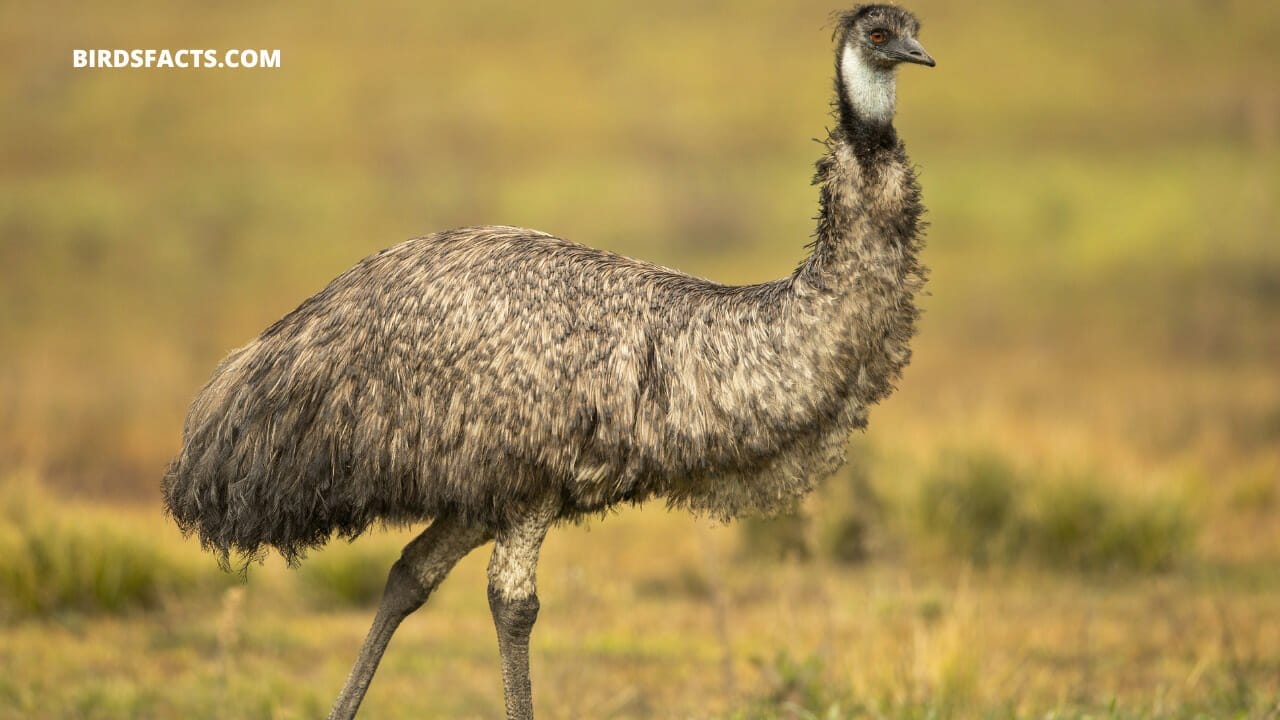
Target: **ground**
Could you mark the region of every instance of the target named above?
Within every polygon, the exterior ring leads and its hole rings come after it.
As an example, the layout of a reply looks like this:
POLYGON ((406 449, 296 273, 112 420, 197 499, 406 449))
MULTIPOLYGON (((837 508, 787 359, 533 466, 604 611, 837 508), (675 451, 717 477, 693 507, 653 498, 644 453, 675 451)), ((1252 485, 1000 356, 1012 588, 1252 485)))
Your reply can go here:
MULTIPOLYGON (((543 610, 533 641, 535 700, 542 718, 1276 717, 1280 682, 1280 145, 1280 3, 1251 0, 1047 4, 918 0, 923 43, 940 65, 901 71, 898 126, 919 169, 930 226, 923 260, 933 269, 911 367, 850 448, 851 463, 790 519, 718 528, 653 506, 552 533, 541 572, 543 610)), ((157 489, 190 400, 220 359, 368 253, 430 230, 484 223, 521 224, 733 284, 773 279, 796 267, 812 231, 817 196, 809 181, 827 125, 832 66, 828 0, 613 3, 368 3, 316 10, 306 3, 125 4, 69 10, 58 3, 2 3, 0 11, 0 423, 0 717, 319 717, 341 686, 404 531, 339 541, 292 572, 272 558, 237 581, 162 517, 157 489), (70 48, 280 48, 279 70, 74 70, 70 48)), ((480 552, 467 559, 395 640, 368 698, 368 717, 495 717, 502 702, 480 552)))
MULTIPOLYGON (((761 717, 1072 717, 1094 715, 1124 717, 1275 717, 1280 689, 1280 578, 1275 572, 1110 577, 878 562, 852 569, 822 562, 759 562, 738 560, 734 532, 656 509, 624 512, 596 526, 559 528, 547 540, 540 575, 541 613, 531 650, 537 710, 548 718, 761 717)), ((248 579, 188 597, 166 597, 161 609, 106 618, 65 613, 8 628, 0 652, 0 717, 307 718, 324 714, 343 681, 371 619, 371 607, 351 607, 322 593, 276 560, 250 569, 248 579)), ((465 559, 424 609, 407 621, 396 636, 366 701, 365 714, 381 718, 488 718, 502 713, 496 641, 484 596, 486 549, 465 559)), ((376 565, 375 576, 394 559, 403 534, 384 533, 325 551, 311 561, 348 568, 376 565)), ((195 547, 186 547, 182 557, 199 563, 195 547)))

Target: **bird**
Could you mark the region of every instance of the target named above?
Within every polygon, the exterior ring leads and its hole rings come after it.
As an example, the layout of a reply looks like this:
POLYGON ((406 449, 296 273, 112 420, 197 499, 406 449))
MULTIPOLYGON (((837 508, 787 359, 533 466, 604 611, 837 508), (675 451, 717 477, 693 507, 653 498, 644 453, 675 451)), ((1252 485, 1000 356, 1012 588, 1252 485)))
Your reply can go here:
POLYGON ((353 539, 374 525, 426 525, 392 564, 373 623, 329 717, 354 718, 396 627, 418 609, 463 555, 492 541, 487 593, 498 642, 507 719, 533 718, 528 646, 540 606, 535 579, 540 548, 550 528, 659 498, 671 508, 726 520, 790 507, 844 462, 849 435, 867 425, 869 409, 891 393, 910 359, 919 313, 916 301, 925 284, 921 187, 894 126, 897 70, 904 64, 936 65, 919 41, 919 19, 901 7, 868 3, 836 15, 833 120, 814 177, 820 208, 807 256, 788 276, 760 284, 726 285, 511 225, 459 228, 414 238, 365 258, 223 360, 191 404, 182 432, 182 446, 161 481, 166 512, 186 535, 195 534, 226 568, 233 556, 247 563, 274 548, 292 565, 335 536, 353 539))

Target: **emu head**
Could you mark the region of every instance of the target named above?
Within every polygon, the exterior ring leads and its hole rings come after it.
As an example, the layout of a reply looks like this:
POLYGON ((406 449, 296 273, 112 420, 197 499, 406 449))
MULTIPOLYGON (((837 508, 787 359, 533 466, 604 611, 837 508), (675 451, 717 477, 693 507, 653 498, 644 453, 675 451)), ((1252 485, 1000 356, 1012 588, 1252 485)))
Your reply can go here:
POLYGON ((921 23, 912 13, 900 7, 876 4, 858 6, 841 16, 836 32, 840 39, 837 60, 837 90, 843 102, 866 122, 887 123, 892 120, 896 102, 896 68, 903 63, 922 64, 933 68, 936 64, 917 39, 921 23))

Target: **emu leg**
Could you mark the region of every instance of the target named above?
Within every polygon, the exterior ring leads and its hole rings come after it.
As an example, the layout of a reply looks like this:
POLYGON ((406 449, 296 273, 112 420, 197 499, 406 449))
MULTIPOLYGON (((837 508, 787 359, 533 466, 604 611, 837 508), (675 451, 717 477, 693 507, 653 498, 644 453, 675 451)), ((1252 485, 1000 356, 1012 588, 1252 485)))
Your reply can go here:
POLYGON ((391 568, 380 606, 355 664, 329 716, 330 720, 349 720, 355 716, 390 639, 404 618, 419 608, 457 562, 471 550, 487 541, 490 537, 485 531, 463 526, 448 518, 439 518, 405 547, 401 557, 391 568))
POLYGON ((548 529, 557 516, 559 502, 548 500, 537 507, 524 519, 498 536, 488 570, 488 597, 496 628, 501 658, 507 720, 533 720, 532 692, 529 671, 529 638, 539 610, 539 601, 536 594, 536 568, 541 545, 548 529))

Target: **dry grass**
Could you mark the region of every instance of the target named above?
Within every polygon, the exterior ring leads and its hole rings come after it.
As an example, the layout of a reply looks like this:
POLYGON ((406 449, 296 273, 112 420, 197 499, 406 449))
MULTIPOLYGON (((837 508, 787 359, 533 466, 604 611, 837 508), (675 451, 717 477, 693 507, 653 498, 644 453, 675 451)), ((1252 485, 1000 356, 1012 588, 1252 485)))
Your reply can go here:
MULTIPOLYGON (((546 549, 543 614, 534 640, 536 700, 544 717, 1276 717, 1280 672, 1280 268, 1280 96, 1271 88, 1280 62, 1280 4, 1259 1, 968 5, 919 0, 937 70, 903 73, 901 127, 924 174, 934 275, 913 365, 853 450, 857 461, 789 524, 712 528, 652 509, 553 534, 546 549), (996 466, 947 470, 953 456, 995 458, 996 466)), ((158 515, 155 491, 189 399, 219 358, 363 255, 423 231, 487 221, 528 225, 734 283, 776 277, 798 261, 816 203, 808 181, 829 93, 826 3, 663 3, 637 8, 589 2, 355 5, 316 12, 299 4, 159 5, 135 0, 107 9, 16 2, 0 11, 0 284, 0 484, 33 477, 56 492, 7 493, 0 545, 0 717, 312 717, 324 713, 366 628, 368 603, 405 536, 383 533, 323 552, 297 573, 269 561, 243 584, 227 578, 158 515), (257 73, 71 70, 69 47, 281 47, 284 69, 257 73)), ((479 553, 399 635, 369 699, 370 717, 495 717, 501 705, 479 553)))
MULTIPOLYGON (((1270 567, 1228 573, 1210 568, 1156 576, 1062 574, 1027 570, 877 561, 856 568, 826 564, 729 562, 739 551, 737 533, 655 510, 624 512, 598 527, 559 529, 548 540, 540 575, 544 609, 532 647, 538 706, 546 717, 1034 717, 1116 713, 1115 717, 1269 716, 1280 699, 1280 576, 1270 567)), ((371 617, 368 609, 317 611, 308 593, 315 583, 273 561, 251 569, 248 585, 182 595, 149 613, 110 617, 74 615, 8 625, 0 651, 0 717, 311 717, 322 713, 343 678, 371 617)), ((495 645, 484 593, 484 552, 468 556, 425 609, 403 626, 373 687, 366 710, 371 717, 492 717, 501 709, 495 645)), ((318 563, 390 565, 406 535, 378 533, 355 547, 334 546, 312 559, 318 563)), ((138 537, 155 537, 171 552, 195 561, 196 548, 171 541, 158 516, 127 512, 138 537)))

